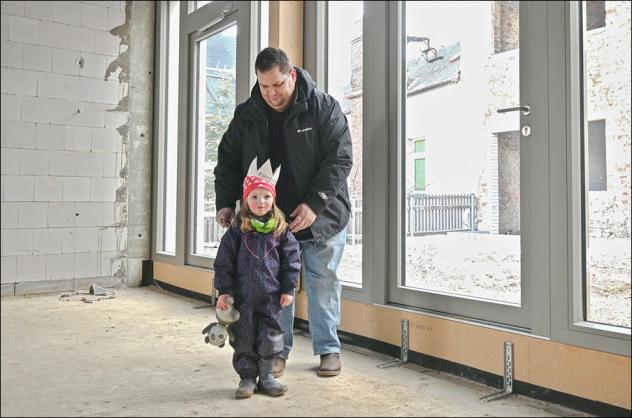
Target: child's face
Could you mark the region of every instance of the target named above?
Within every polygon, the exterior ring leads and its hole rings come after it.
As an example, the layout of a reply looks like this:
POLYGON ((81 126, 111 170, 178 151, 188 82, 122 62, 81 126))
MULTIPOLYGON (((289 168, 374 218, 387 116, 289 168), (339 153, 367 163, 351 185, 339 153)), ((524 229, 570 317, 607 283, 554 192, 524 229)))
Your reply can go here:
POLYGON ((257 216, 263 216, 271 210, 274 200, 271 192, 263 188, 256 188, 248 194, 247 201, 248 207, 251 212, 257 216))

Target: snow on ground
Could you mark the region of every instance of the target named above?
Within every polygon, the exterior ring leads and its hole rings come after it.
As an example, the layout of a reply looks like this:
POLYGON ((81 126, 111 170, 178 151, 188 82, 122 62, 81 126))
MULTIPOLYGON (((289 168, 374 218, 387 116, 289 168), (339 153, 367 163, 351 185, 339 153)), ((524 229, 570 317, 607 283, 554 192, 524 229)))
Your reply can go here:
MULTIPOLYGON (((508 235, 458 233, 406 237, 406 287, 432 290, 520 304, 520 235, 508 235)), ((590 248, 588 254, 591 278, 589 320, 630 327, 631 268, 630 239, 596 239, 590 239, 590 248)), ((341 279, 346 282, 361 283, 362 245, 347 245, 338 271, 341 279)))

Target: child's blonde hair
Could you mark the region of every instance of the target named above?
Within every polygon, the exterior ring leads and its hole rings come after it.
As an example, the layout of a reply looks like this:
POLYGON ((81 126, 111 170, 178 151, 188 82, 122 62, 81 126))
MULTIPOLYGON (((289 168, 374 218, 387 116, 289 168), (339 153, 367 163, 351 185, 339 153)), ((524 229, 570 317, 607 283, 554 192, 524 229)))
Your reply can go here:
MULTIPOLYGON (((285 219, 283 212, 277 207, 276 202, 274 202, 271 209, 272 213, 272 217, 276 219, 276 225, 274 231, 274 236, 277 237, 284 233, 288 225, 285 219)), ((241 224, 240 228, 242 232, 246 233, 255 229, 251 224, 250 219, 252 218, 252 214, 249 209, 245 201, 240 210, 239 217, 241 220, 241 224)))

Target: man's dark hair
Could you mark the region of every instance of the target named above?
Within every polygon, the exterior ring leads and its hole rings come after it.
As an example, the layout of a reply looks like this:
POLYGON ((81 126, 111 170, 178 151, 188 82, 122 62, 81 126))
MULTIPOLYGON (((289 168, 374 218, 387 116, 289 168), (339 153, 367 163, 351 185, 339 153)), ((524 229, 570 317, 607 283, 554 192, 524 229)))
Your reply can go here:
POLYGON ((281 73, 286 74, 290 72, 292 66, 288 56, 283 50, 272 47, 268 47, 259 52, 256 58, 255 65, 255 70, 259 72, 266 72, 275 67, 278 66, 281 73))

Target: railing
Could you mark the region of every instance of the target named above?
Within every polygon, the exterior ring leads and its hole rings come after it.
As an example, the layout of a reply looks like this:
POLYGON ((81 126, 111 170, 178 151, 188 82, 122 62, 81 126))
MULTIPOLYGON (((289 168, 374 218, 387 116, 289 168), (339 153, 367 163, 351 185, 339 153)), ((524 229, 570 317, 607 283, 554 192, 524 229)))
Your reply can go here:
POLYGON ((204 211, 204 234, 203 245, 206 247, 214 247, 218 246, 222 236, 225 230, 219 226, 215 219, 215 209, 213 205, 210 211, 204 211))
MULTIPOLYGON (((476 231, 476 198, 474 194, 431 194, 423 192, 412 192, 407 196, 406 217, 406 235, 411 236, 458 231, 476 231)), ((352 245, 362 244, 362 199, 351 198, 351 213, 347 228, 347 244, 352 245)), ((208 205, 204 215, 204 246, 213 247, 218 245, 224 230, 215 221, 215 206, 208 205)))
POLYGON ((407 196, 406 219, 406 231, 408 236, 414 236, 435 233, 458 231, 476 231, 476 198, 474 194, 431 194, 423 192, 412 192, 407 196))
POLYGON ((349 221, 347 225, 347 237, 346 242, 350 245, 362 244, 362 199, 358 199, 350 198, 351 208, 351 213, 349 221))

